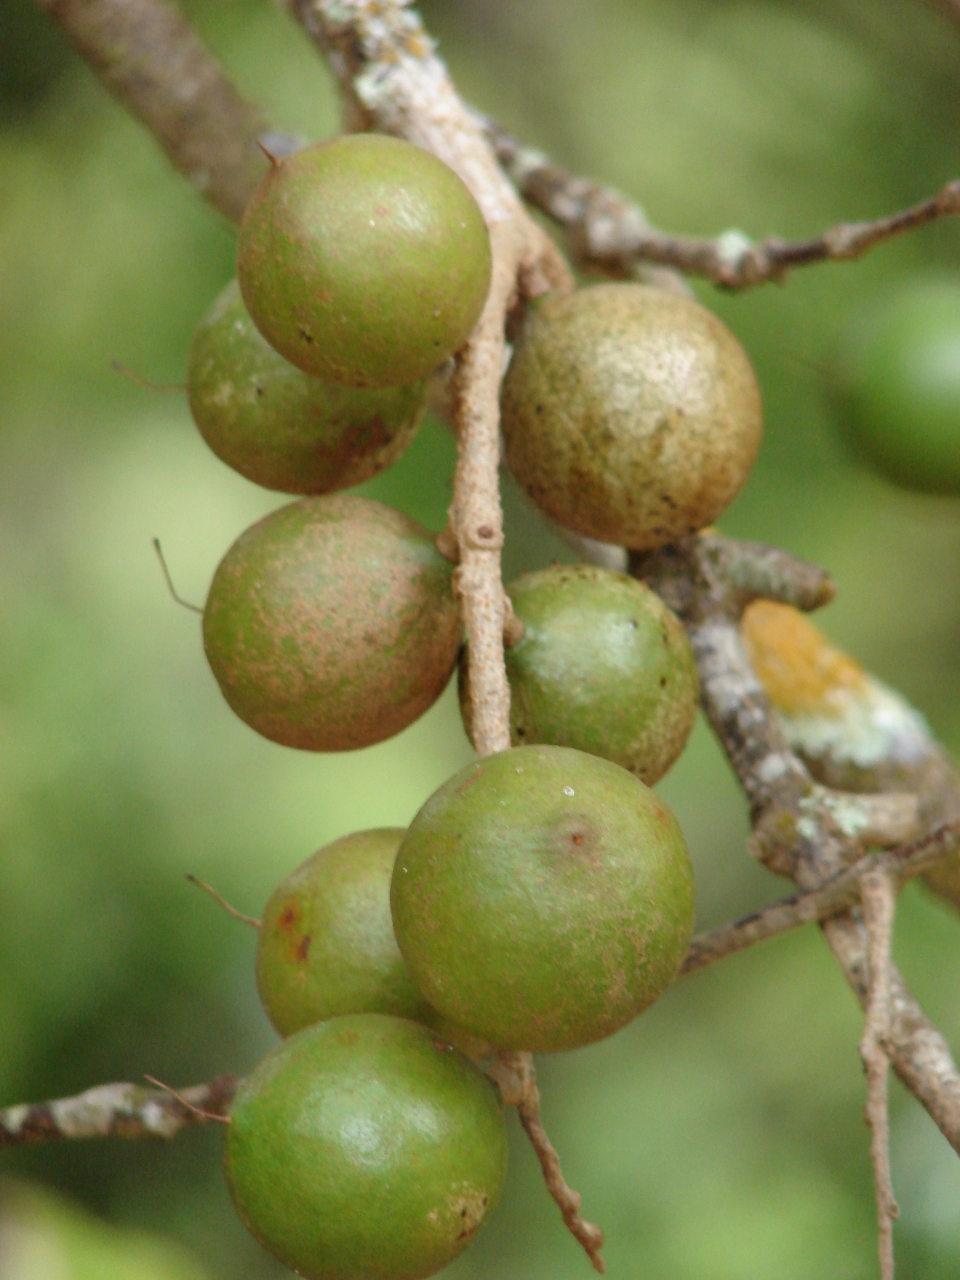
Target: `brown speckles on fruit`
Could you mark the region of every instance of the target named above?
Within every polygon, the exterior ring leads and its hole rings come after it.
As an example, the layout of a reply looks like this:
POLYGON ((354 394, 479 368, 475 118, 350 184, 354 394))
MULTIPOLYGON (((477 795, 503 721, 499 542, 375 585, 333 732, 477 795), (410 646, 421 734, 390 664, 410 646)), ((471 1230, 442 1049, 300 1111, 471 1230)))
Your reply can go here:
POLYGON ((394 937, 389 905, 389 887, 396 851, 404 832, 396 827, 352 833, 320 849, 293 871, 274 893, 263 912, 257 954, 257 984, 266 1012, 281 1035, 288 1035, 312 1023, 348 1013, 376 1012, 436 1023, 436 1014, 426 1004, 409 975, 394 937))
POLYGON ((685 297, 634 284, 604 284, 563 297, 548 297, 530 310, 519 338, 503 389, 503 425, 508 465, 531 496, 554 520, 589 537, 645 550, 677 538, 707 525, 729 505, 747 478, 761 440, 761 409, 758 388, 746 356, 732 334, 711 313, 685 297))
POLYGON ((452 567, 436 550, 428 532, 404 515, 377 502, 352 496, 336 495, 289 504, 248 529, 227 553, 215 574, 204 613, 204 643, 208 660, 229 705, 247 724, 275 742, 311 750, 349 750, 386 739, 416 720, 443 691, 456 660, 462 628, 451 585, 452 567))
POLYGON ((287 903, 280 912, 277 919, 277 924, 280 929, 288 933, 294 929, 300 917, 299 909, 295 903, 287 903))

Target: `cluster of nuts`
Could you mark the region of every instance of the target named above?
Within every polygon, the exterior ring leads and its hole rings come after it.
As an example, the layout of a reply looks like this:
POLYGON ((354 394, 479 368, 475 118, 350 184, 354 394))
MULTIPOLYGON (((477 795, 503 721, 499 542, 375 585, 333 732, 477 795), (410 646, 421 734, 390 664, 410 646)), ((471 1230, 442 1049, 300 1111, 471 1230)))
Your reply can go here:
MULTIPOLYGON (((497 1201, 505 1174, 506 1144, 498 1090, 478 1064, 498 1050, 561 1051, 613 1034, 655 1000, 675 978, 694 926, 690 860, 676 819, 650 789, 684 749, 698 696, 696 667, 683 627, 657 596, 631 577, 598 568, 557 566, 522 578, 508 589, 524 637, 507 651, 513 748, 470 764, 429 798, 408 829, 358 832, 320 850, 278 887, 262 919, 257 969, 259 993, 283 1041, 247 1078, 233 1103, 225 1169, 236 1207, 254 1235, 292 1269, 315 1280, 414 1280, 434 1273, 465 1249, 497 1201)), ((424 410, 427 377, 470 336, 490 288, 491 252, 483 216, 461 179, 429 153, 393 138, 356 134, 306 149, 275 165, 253 198, 241 230, 238 272, 194 338, 189 367, 189 403, 204 438, 223 460, 259 485, 301 496, 244 532, 218 566, 203 613, 204 650, 229 706, 253 729, 280 744, 316 751, 349 751, 388 738, 416 720, 446 687, 464 647, 452 569, 429 532, 395 509, 342 492, 392 464, 414 437, 424 410)), ((743 486, 762 432, 759 394, 747 359, 730 332, 695 302, 634 284, 608 284, 539 300, 522 321, 501 398, 507 461, 517 479, 551 519, 584 535, 640 550, 666 544, 711 523, 743 486)), ((466 660, 461 661, 461 704, 469 733, 471 700, 466 660)))

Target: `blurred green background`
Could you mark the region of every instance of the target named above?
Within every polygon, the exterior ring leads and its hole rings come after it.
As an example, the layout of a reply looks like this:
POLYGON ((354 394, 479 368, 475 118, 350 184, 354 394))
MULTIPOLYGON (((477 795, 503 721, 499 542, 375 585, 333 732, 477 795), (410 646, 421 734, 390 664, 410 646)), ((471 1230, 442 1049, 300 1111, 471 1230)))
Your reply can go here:
MULTIPOLYGON (((169 601, 149 541, 159 535, 180 593, 200 603, 218 559, 242 529, 281 501, 232 474, 205 450, 178 391, 150 392, 110 372, 115 359, 160 384, 181 382, 192 329, 232 270, 234 233, 189 190, 27 0, 0 0, 0 972, 0 1106, 150 1073, 178 1086, 250 1066, 274 1040, 253 990, 253 935, 185 882, 191 870, 254 915, 280 878, 320 844, 359 827, 403 824, 469 753, 451 693, 400 738, 354 755, 310 757, 266 743, 231 717, 204 663, 197 618, 169 601)), ((875 216, 926 195, 960 172, 960 29, 919 0, 430 0, 422 9, 465 95, 527 140, 641 200, 655 223, 683 232, 808 235, 838 219, 875 216)), ((809 927, 686 981, 610 1042, 540 1062, 546 1120, 587 1213, 605 1227, 611 1275, 662 1280, 859 1280, 876 1274, 872 1193, 855 1004, 816 930, 809 927)), ((779 544, 830 567, 840 598, 820 619, 828 633, 915 702, 953 751, 960 749, 960 502, 907 496, 858 469, 835 439, 824 378, 834 336, 848 312, 894 281, 927 270, 960 271, 960 223, 953 220, 880 249, 859 264, 815 267, 742 297, 700 291, 747 345, 764 390, 768 428, 762 460, 722 527, 779 544)), ((284 1274, 238 1226, 219 1178, 220 1134, 214 1125, 165 1145, 113 1141, 4 1152, 0 1171, 36 1188, 0 1191, 8 1222, 21 1223, 11 1280, 264 1280, 284 1274)), ((299 31, 266 0, 190 0, 190 12, 247 93, 261 100, 277 126, 321 138, 337 128, 331 82, 299 31)), ((725 763, 703 726, 661 789, 680 817, 697 866, 700 928, 716 924, 784 892, 745 852, 745 810, 725 763)), ((895 1087, 892 1118, 900 1274, 907 1280, 960 1278, 960 1164, 920 1108, 895 1087)), ((545 1194, 531 1153, 517 1140, 505 1201, 478 1244, 449 1272, 459 1280, 584 1279, 589 1269, 545 1194)), ((927 1008, 960 1050, 960 919, 911 885, 901 902, 897 957, 927 1008)), ((454 450, 440 427, 429 424, 407 458, 367 489, 439 529, 449 497, 454 450)), ((507 490, 509 573, 565 554, 535 515, 507 490)))

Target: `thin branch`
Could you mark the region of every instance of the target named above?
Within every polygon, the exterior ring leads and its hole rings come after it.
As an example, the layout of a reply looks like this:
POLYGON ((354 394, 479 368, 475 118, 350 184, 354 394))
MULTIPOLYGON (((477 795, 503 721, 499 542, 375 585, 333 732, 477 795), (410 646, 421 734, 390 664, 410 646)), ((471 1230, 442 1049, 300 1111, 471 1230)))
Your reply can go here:
POLYGON ((896 900, 896 883, 891 875, 882 871, 870 871, 864 877, 862 883, 863 916, 868 939, 868 984, 865 1025, 860 1050, 867 1078, 866 1120, 871 1130, 871 1153, 874 1171, 878 1227, 878 1248, 882 1280, 894 1280, 893 1222, 899 1212, 894 1196, 891 1178, 889 1147, 888 1083, 889 1061, 884 1046, 891 1027, 891 949, 896 900))
POLYGON ((531 296, 549 286, 572 287, 568 271, 544 233, 532 222, 500 168, 476 120, 461 102, 416 13, 402 3, 363 4, 356 0, 288 0, 290 9, 332 63, 353 123, 402 136, 439 156, 464 179, 485 214, 493 252, 493 278, 486 306, 473 334, 457 358, 452 390, 452 418, 458 441, 458 460, 451 517, 459 546, 457 581, 469 647, 470 681, 474 702, 473 738, 480 756, 509 747, 509 694, 503 658, 504 611, 500 567, 503 533, 498 477, 499 449, 499 389, 505 365, 505 321, 519 295, 531 296))
MULTIPOLYGON (((493 263, 491 287, 480 321, 456 359, 452 385, 452 420, 459 447, 450 525, 457 542, 456 586, 461 602, 468 647, 469 679, 473 702, 472 738, 480 757, 510 748, 509 693, 504 660, 505 600, 501 574, 502 516, 499 488, 499 392, 506 361, 506 320, 514 306, 551 288, 572 289, 571 274, 548 238, 532 221, 501 171, 478 123, 461 102, 416 13, 400 0, 373 6, 358 0, 288 0, 289 8, 332 63, 352 125, 399 135, 435 153, 462 177, 483 211, 490 235, 493 263)), ((599 1245, 571 1206, 576 1196, 560 1178, 558 1162, 540 1123, 533 1094, 525 1093, 525 1128, 540 1156, 548 1189, 560 1207, 565 1221, 597 1266, 599 1245)), ((533 1058, 527 1053, 518 1057, 535 1091, 533 1058)))
POLYGON ((20 1105, 0 1111, 0 1148, 61 1139, 76 1139, 115 1136, 126 1138, 172 1138, 183 1128, 225 1118, 237 1087, 235 1078, 226 1074, 210 1083, 183 1089, 179 1098, 167 1091, 123 1083, 100 1086, 73 1097, 34 1105, 20 1105))
POLYGON ((638 263, 653 263, 707 278, 725 288, 740 289, 783 279, 790 269, 819 262, 852 260, 890 238, 922 227, 935 220, 960 213, 960 179, 949 182, 935 195, 895 214, 874 220, 838 224, 813 239, 790 243, 774 236, 755 243, 739 231, 730 231, 708 240, 661 233, 650 226, 642 209, 614 190, 564 171, 540 152, 521 145, 494 122, 484 119, 485 128, 503 167, 527 201, 568 231, 572 253, 581 263, 618 276, 631 275, 638 263))
POLYGON ((582 1197, 565 1182, 558 1155, 543 1126, 540 1114, 540 1095, 531 1054, 501 1052, 491 1066, 490 1072, 497 1081, 506 1101, 517 1107, 520 1120, 540 1163, 546 1185, 559 1209, 567 1228, 582 1246, 595 1270, 603 1275, 606 1265, 600 1253, 604 1240, 603 1233, 599 1227, 585 1220, 580 1213, 582 1197))
POLYGON ((859 900, 861 880, 869 874, 892 875, 901 880, 919 874, 945 857, 960 850, 960 821, 946 825, 908 846, 868 855, 824 884, 820 889, 792 896, 734 922, 698 936, 693 939, 680 971, 682 977, 755 944, 809 922, 823 920, 846 910, 859 900))
MULTIPOLYGON (((920 1101, 952 1147, 960 1156, 960 1077, 945 1038, 924 1015, 895 966, 891 966, 890 985, 891 1023, 886 1045, 894 1069, 899 1079, 920 1101)), ((825 920, 821 927, 830 946, 839 961, 861 1005, 866 1008, 868 993, 868 940, 863 921, 848 912, 825 920)))
POLYGON ((161 0, 39 0, 38 5, 61 27, 107 88, 151 131, 172 163, 210 203, 232 220, 238 221, 254 188, 268 165, 256 142, 268 129, 258 109, 244 100, 223 73, 219 65, 177 8, 161 0))

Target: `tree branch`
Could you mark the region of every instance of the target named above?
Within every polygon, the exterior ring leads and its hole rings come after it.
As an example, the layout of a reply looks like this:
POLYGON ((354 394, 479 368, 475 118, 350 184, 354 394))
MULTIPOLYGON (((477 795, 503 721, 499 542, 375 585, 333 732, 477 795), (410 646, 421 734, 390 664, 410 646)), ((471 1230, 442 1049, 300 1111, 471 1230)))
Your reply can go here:
POLYGON ((183 1089, 179 1098, 166 1091, 125 1083, 103 1085, 70 1098, 32 1105, 20 1105, 0 1111, 0 1148, 37 1143, 58 1139, 75 1139, 114 1136, 126 1138, 172 1138, 182 1129, 226 1117, 237 1086, 236 1078, 225 1074, 212 1082, 183 1089))
POLYGON ((914 843, 887 851, 867 855, 848 869, 839 873, 817 890, 795 895, 740 919, 694 938, 680 970, 680 976, 692 973, 741 950, 809 922, 823 920, 847 910, 860 900, 862 879, 868 874, 891 874, 901 881, 919 874, 945 857, 960 851, 960 821, 944 826, 914 843))
POLYGON ((254 188, 268 166, 257 139, 279 151, 290 150, 291 141, 269 133, 259 110, 241 97, 180 11, 166 0, 37 0, 38 4, 62 29, 108 89, 152 132, 172 164, 212 204, 233 221, 238 221, 254 188))
POLYGON ((789 270, 814 263, 853 260, 889 238, 921 227, 937 219, 960 213, 960 179, 949 183, 934 196, 897 213, 871 221, 838 224, 812 239, 792 243, 773 237, 755 243, 738 231, 728 231, 713 239, 683 237, 657 231, 650 226, 642 209, 613 189, 573 175, 553 164, 542 152, 521 145, 493 121, 482 119, 501 164, 526 200, 566 230, 572 254, 581 264, 618 276, 630 276, 640 263, 652 263, 704 277, 725 288, 740 289, 783 279, 789 270))
MULTIPOLYGON (((777 717, 748 657, 737 626, 743 609, 742 590, 730 583, 702 537, 693 537, 678 545, 631 559, 632 571, 653 586, 684 620, 698 661, 703 706, 749 799, 754 826, 753 851, 770 869, 795 879, 802 890, 817 890, 862 856, 862 838, 869 825, 868 814, 857 806, 858 796, 819 786, 791 749, 782 720, 777 717)), ((886 1047, 898 1076, 927 1109, 951 1144, 960 1152, 960 1076, 942 1035, 928 1022, 895 969, 891 967, 891 1024, 886 1047)), ((866 934, 861 920, 845 912, 824 922, 824 933, 860 1001, 867 1001, 866 934)))

